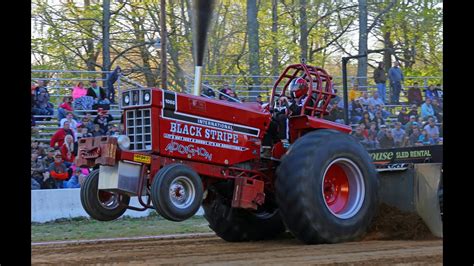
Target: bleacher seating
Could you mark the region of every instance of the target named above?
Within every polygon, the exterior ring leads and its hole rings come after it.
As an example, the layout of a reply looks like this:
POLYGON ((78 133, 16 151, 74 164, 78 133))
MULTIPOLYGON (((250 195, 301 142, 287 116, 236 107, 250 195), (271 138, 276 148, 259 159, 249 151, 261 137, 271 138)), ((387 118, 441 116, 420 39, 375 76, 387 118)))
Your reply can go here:
MULTIPOLYGON (((57 108, 55 108, 53 115, 47 116, 34 116, 36 120, 36 127, 35 125, 36 134, 32 134, 32 139, 45 143, 49 144, 50 140, 54 133, 58 130, 59 126, 59 122, 57 118, 57 108)), ((121 116, 122 112, 117 104, 112 104, 109 112, 114 119, 111 123, 117 125, 121 123, 121 116)), ((94 119, 98 110, 75 110, 74 114, 78 122, 84 117, 87 112, 91 113, 94 119)))

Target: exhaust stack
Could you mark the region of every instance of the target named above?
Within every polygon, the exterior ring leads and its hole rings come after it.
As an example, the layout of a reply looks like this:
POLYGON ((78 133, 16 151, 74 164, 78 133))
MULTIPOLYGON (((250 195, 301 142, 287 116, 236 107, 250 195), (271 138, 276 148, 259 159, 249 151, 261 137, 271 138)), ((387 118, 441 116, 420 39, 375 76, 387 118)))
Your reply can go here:
POLYGON ((200 96, 201 91, 202 71, 202 66, 195 66, 195 70, 194 85, 193 95, 200 96))
POLYGON ((215 0, 192 0, 193 17, 192 21, 193 25, 193 45, 194 51, 193 51, 195 62, 195 77, 194 84, 193 95, 200 96, 201 89, 202 73, 203 60, 205 52, 206 46, 207 35, 209 27, 211 23, 212 13, 215 4, 215 0))

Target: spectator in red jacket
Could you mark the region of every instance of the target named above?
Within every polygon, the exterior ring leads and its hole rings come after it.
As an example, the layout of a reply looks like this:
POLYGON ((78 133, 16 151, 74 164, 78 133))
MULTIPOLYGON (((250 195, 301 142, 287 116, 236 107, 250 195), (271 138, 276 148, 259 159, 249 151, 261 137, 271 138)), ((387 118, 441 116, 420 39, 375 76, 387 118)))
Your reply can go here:
POLYGON ((58 129, 52 137, 50 141, 50 147, 54 147, 53 148, 56 146, 60 148, 63 145, 65 136, 68 135, 68 134, 73 136, 74 138, 74 133, 70 128, 70 123, 68 122, 64 122, 63 127, 58 129))
POLYGON ((62 158, 66 166, 69 167, 74 163, 75 156, 74 153, 74 137, 73 139, 72 135, 66 135, 64 141, 63 145, 61 147, 61 152, 62 158))

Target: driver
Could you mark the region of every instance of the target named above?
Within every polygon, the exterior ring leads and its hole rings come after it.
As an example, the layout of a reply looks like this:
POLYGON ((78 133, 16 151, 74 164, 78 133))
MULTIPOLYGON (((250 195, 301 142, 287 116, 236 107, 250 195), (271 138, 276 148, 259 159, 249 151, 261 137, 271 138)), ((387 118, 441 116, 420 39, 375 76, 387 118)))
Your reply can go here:
POLYGON ((300 115, 304 103, 306 99, 309 87, 307 81, 303 78, 299 77, 291 81, 288 87, 290 92, 290 99, 284 95, 279 98, 278 101, 280 107, 275 110, 274 117, 277 127, 277 135, 279 139, 287 140, 289 139, 288 124, 288 117, 300 115))
POLYGON ((301 109, 305 100, 306 100, 308 89, 308 84, 306 80, 300 77, 299 78, 292 80, 289 86, 289 89, 291 97, 290 100, 285 96, 280 97, 278 100, 281 106, 286 106, 286 114, 288 117, 301 114, 301 109))

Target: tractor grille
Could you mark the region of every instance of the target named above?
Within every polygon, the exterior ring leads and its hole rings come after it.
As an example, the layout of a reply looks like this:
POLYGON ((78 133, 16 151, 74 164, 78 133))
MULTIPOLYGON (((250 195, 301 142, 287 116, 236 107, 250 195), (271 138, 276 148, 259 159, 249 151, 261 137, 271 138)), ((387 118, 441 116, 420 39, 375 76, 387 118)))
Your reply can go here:
POLYGON ((151 127, 151 109, 150 108, 146 109, 142 109, 126 110, 126 129, 127 135, 130 139, 130 150, 137 151, 143 151, 152 149, 152 141, 151 134, 152 136, 151 127))

